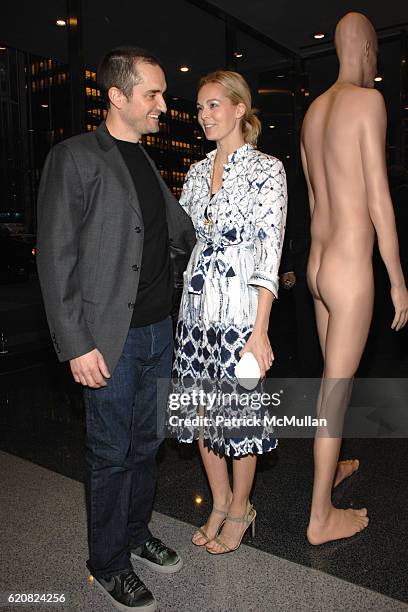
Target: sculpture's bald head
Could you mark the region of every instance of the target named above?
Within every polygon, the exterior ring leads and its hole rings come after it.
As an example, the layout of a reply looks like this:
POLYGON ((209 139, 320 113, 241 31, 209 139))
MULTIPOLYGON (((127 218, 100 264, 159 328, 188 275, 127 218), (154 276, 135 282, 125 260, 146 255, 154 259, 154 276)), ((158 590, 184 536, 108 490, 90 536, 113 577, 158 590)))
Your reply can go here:
POLYGON ((377 52, 378 48, 377 37, 375 30, 369 19, 360 13, 354 12, 349 12, 338 22, 335 33, 335 45, 340 64, 342 68, 346 66, 357 68, 358 66, 363 72, 364 87, 373 87, 377 68, 377 52))

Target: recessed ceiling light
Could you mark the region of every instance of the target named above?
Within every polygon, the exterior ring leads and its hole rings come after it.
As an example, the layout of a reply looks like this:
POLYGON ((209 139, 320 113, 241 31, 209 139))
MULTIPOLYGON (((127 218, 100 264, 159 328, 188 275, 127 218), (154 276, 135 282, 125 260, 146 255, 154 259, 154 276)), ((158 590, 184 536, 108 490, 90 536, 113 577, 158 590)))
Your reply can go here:
POLYGON ((383 81, 383 77, 381 76, 376 76, 374 79, 375 82, 381 82, 383 81))
POLYGON ((241 58, 243 57, 243 53, 240 51, 235 51, 234 53, 234 57, 237 58, 241 58))
POLYGON ((321 33, 315 33, 313 36, 314 39, 323 39, 325 36, 325 34, 320 32, 321 33))
POLYGON ((67 25, 67 21, 64 19, 57 19, 56 21, 56 25, 60 27, 65 27, 67 25))
POLYGON ((404 110, 408 111, 408 106, 406 106, 405 105, 404 110))
POLYGON ((48 104, 41 104, 41 107, 44 108, 48 108, 49 107, 48 104))
POLYGON ((268 127, 271 129, 273 129, 277 126, 273 125, 270 125, 268 127))
POLYGON ((277 73, 276 78, 283 78, 287 75, 283 74, 278 74, 277 73))
POLYGON ((189 72, 190 68, 187 66, 184 65, 179 68, 180 71, 185 73, 188 72, 189 72))
POLYGON ((1 46, 0 49, 0 51, 3 51, 7 49, 6 47, 1 46))

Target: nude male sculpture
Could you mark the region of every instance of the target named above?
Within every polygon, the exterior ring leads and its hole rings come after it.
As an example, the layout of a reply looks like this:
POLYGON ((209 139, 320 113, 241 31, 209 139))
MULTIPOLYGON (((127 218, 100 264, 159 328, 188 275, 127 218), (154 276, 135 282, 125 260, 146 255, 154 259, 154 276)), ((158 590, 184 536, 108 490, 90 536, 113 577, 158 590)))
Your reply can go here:
MULTIPOLYGON (((408 296, 400 261, 394 214, 388 186, 385 159, 386 113, 382 95, 373 89, 377 66, 377 38, 373 26, 364 15, 352 12, 342 18, 336 28, 335 41, 340 67, 337 81, 310 106, 303 123, 301 145, 302 160, 309 191, 312 242, 308 266, 308 285, 313 295, 320 342, 324 358, 324 371, 318 409, 333 417, 333 412, 345 409, 349 399, 351 381, 358 367, 367 339, 373 311, 374 286, 372 266, 372 251, 376 233, 381 256, 388 271, 395 314, 391 327, 398 332, 408 320, 408 296), (332 406, 326 399, 334 396, 332 406), (338 380, 346 383, 336 387, 338 380)), ((331 497, 341 442, 341 427, 333 437, 317 432, 314 447, 315 473, 310 521, 306 532, 311 545, 349 537, 367 527, 369 521, 366 508, 341 510, 332 506, 331 497)), ((352 471, 352 462, 343 467, 352 471)))

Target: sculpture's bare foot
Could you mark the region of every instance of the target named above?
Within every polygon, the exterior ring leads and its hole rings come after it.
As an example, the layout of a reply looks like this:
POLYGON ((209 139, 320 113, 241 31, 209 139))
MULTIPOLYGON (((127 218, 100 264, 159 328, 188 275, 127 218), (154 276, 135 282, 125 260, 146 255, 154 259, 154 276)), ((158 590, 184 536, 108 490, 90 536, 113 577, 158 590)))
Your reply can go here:
POLYGON ((347 478, 353 473, 359 469, 359 459, 349 459, 351 460, 338 461, 337 467, 335 475, 333 488, 337 487, 341 482, 347 478))
POLYGON ((320 521, 316 519, 311 519, 307 531, 307 537, 310 544, 317 545, 334 540, 351 537, 366 528, 369 521, 366 508, 356 509, 338 509, 332 506, 329 515, 325 521, 320 521))

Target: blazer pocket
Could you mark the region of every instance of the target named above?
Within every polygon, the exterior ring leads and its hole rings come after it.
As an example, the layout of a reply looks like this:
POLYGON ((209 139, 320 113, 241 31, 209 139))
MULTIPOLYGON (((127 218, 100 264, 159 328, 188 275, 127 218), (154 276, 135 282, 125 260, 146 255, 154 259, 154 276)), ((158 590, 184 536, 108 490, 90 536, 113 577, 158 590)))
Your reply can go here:
POLYGON ((83 299, 82 301, 83 307, 84 319, 89 323, 93 323, 95 318, 95 314, 96 304, 93 302, 83 299))

